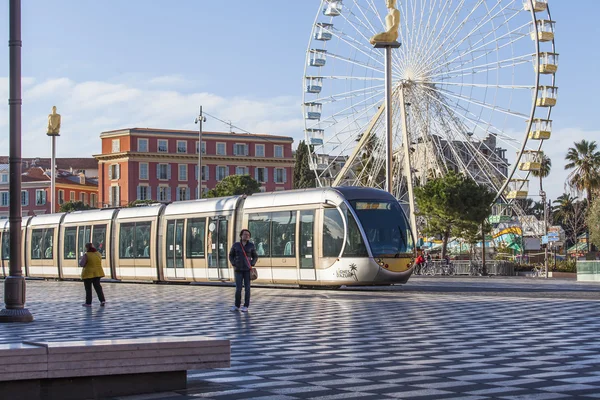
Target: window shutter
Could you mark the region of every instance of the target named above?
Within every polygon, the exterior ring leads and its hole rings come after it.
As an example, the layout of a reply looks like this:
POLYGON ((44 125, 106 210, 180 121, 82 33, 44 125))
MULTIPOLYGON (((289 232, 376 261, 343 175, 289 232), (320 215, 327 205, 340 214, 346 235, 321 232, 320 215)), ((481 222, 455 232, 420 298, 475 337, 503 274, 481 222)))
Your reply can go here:
POLYGON ((117 164, 116 167, 116 179, 120 179, 120 164, 117 164))
POLYGON ((247 157, 249 155, 249 151, 248 147, 250 147, 246 144, 245 146, 244 144, 244 153, 247 157))
POLYGON ((286 172, 287 172, 285 168, 283 170, 283 183, 286 183, 287 182, 287 178, 286 174, 287 176, 286 172))
POLYGON ((197 182, 198 178, 198 165, 196 165, 195 168, 195 179, 197 182))
POLYGON ((184 199, 189 200, 190 200, 190 189, 188 188, 186 188, 185 193, 186 198, 184 199))
POLYGON ((119 206, 120 206, 120 186, 117 186, 116 194, 117 196, 116 201, 116 205, 119 206))
POLYGON ((112 185, 110 188, 109 186, 109 197, 108 201, 109 205, 113 206, 113 192, 112 187, 113 189, 112 185))
POLYGON ((137 186, 137 200, 142 200, 141 197, 141 187, 139 186, 137 186))
POLYGON ((160 164, 157 164, 157 168, 156 177, 158 179, 160 179, 160 164))
POLYGON ((264 170, 264 182, 267 183, 268 181, 268 168, 265 167, 264 170))
POLYGON ((147 200, 152 200, 151 186, 148 186, 147 189, 147 200))
POLYGON ((233 146, 233 151, 234 155, 238 155, 238 151, 236 150, 238 150, 238 146, 236 145, 233 146))
POLYGON ((112 165, 109 165, 108 168, 108 179, 111 180, 113 179, 112 172, 112 165))
POLYGON ((261 182, 259 180, 258 172, 259 168, 257 167, 255 167, 255 172, 254 177, 257 182, 261 182))
POLYGON ((172 191, 170 187, 167 187, 166 189, 167 201, 171 201, 171 193, 172 191))
POLYGON ((204 166, 204 178, 205 180, 209 180, 209 168, 208 166, 204 166))
POLYGON ((167 179, 170 180, 171 180, 171 172, 173 165, 174 164, 167 164, 167 179))
POLYGON ((181 188, 177 188, 176 191, 176 201, 180 201, 181 199, 180 194, 181 188))
POLYGON ((47 194, 45 190, 42 193, 42 204, 45 205, 46 203, 46 198, 47 194))

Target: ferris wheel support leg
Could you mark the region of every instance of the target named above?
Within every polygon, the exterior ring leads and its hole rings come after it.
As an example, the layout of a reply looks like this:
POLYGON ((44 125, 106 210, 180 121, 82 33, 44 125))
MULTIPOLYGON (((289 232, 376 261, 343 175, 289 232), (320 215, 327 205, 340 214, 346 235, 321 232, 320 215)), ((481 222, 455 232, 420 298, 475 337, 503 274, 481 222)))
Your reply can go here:
POLYGON ((404 166, 408 192, 410 212, 410 220, 413 237, 416 243, 418 239, 417 234, 416 216, 415 214, 416 210, 415 206, 413 184, 413 175, 410 154, 410 136, 409 136, 406 111, 406 104, 404 98, 404 92, 405 88, 401 87, 399 91, 400 108, 401 114, 403 136, 404 166))

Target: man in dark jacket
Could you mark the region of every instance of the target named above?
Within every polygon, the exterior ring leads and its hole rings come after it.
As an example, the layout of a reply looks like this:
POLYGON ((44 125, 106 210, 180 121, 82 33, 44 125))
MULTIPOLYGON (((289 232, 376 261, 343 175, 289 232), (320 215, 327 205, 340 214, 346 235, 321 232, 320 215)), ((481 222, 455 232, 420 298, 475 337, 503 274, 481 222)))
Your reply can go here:
POLYGON ((250 240, 251 234, 248 229, 243 229, 240 233, 240 242, 235 242, 229 253, 229 259, 234 268, 236 288, 235 297, 235 305, 231 307, 230 311, 238 311, 247 312, 250 301, 250 268, 256 264, 258 257, 254 244, 250 240), (245 290, 244 304, 240 309, 241 299, 242 283, 245 290))

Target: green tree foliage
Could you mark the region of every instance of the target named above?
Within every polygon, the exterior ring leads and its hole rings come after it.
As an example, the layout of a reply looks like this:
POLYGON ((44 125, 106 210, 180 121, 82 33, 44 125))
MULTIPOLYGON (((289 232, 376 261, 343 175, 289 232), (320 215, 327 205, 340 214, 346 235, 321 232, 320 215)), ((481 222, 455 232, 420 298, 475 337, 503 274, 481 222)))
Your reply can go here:
POLYGON ((429 235, 442 235, 443 241, 442 256, 446 255, 448 239, 452 233, 467 234, 471 236, 473 230, 476 230, 489 215, 491 211, 491 205, 495 195, 487 188, 478 184, 472 179, 450 172, 443 177, 432 179, 424 186, 415 189, 415 197, 419 211, 418 215, 425 217, 427 224, 423 232, 429 235))
POLYGON ((76 201, 76 202, 69 201, 64 203, 60 205, 59 212, 70 212, 77 211, 94 209, 94 208, 80 201, 76 201))
POLYGON ((596 246, 600 247, 600 198, 597 198, 593 203, 588 214, 587 219, 587 226, 589 227, 590 235, 590 241, 596 246))
POLYGON ((600 151, 597 150, 597 145, 595 141, 590 142, 583 140, 580 142, 576 142, 574 148, 569 148, 566 157, 567 164, 565 165, 565 169, 573 169, 568 177, 569 185, 580 193, 585 190, 587 194, 587 200, 591 205, 593 192, 600 187, 600 151))
POLYGON ((218 183, 214 189, 209 190, 206 196, 207 198, 222 197, 238 195, 251 195, 260 192, 261 185, 249 175, 232 175, 228 176, 218 183))
POLYGON ((552 164, 551 159, 542 152, 541 155, 541 165, 540 170, 535 170, 530 172, 534 177, 538 177, 540 181, 540 191, 543 191, 543 179, 549 176, 551 170, 552 164))
POLYGON ((310 149, 308 145, 306 145, 305 141, 301 141, 296 151, 295 160, 295 164, 293 174, 293 183, 295 189, 308 188, 312 188, 316 187, 316 182, 315 173, 310 168, 309 162, 310 154, 310 149))

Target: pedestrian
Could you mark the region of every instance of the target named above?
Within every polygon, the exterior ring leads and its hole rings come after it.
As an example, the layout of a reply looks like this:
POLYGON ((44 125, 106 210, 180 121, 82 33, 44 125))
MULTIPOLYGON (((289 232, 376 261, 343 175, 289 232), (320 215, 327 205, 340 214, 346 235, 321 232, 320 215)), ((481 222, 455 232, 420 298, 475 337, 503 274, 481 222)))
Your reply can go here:
POLYGON ((231 307, 230 311, 238 311, 247 312, 250 302, 250 269, 256 264, 258 257, 254 244, 250 240, 251 234, 248 229, 242 229, 240 233, 240 241, 233 244, 229 253, 229 259, 234 268, 236 289, 235 296, 235 305, 231 307), (245 290, 244 305, 240 308, 241 302, 241 298, 242 284, 245 290))
POLYGON ((96 249, 92 243, 85 244, 86 252, 82 257, 79 264, 83 269, 81 274, 85 289, 86 295, 85 303, 81 305, 87 307, 91 307, 92 299, 92 284, 98 297, 101 306, 105 306, 105 299, 102 288, 100 283, 100 279, 105 276, 101 263, 102 262, 102 258, 100 254, 96 249))
POLYGON ((415 261, 415 274, 419 275, 423 273, 423 267, 425 263, 425 259, 420 251, 419 251, 417 259, 415 261))

